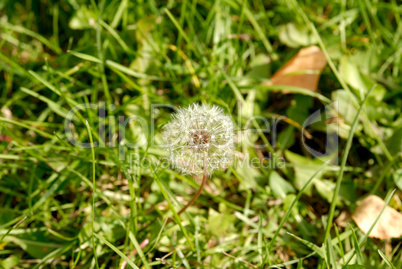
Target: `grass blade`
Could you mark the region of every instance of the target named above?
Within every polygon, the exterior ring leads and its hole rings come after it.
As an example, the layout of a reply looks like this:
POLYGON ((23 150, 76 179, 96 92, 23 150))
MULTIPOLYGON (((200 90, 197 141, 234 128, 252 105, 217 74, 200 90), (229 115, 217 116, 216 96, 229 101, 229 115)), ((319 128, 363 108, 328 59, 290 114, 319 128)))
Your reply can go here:
POLYGON ((351 146, 355 131, 357 127, 358 120, 360 113, 361 112, 365 102, 373 89, 374 89, 375 85, 374 84, 366 95, 364 99, 361 103, 360 107, 355 116, 349 135, 348 139, 346 143, 345 149, 341 162, 341 168, 337 179, 336 184, 331 203, 328 218, 328 223, 325 232, 324 238, 324 242, 327 242, 326 241, 329 236, 332 225, 337 201, 343 177, 344 171, 351 146))
POLYGON ((297 236, 291 233, 287 232, 288 234, 296 239, 311 249, 327 262, 327 257, 324 252, 324 250, 320 247, 312 243, 297 236))
POLYGON ((133 233, 130 231, 129 233, 129 237, 135 248, 143 263, 145 268, 149 269, 150 267, 146 258, 146 257, 143 252, 141 247, 140 246, 133 233))
POLYGON ((190 239, 186 230, 182 225, 180 218, 175 209, 168 195, 165 190, 163 185, 160 180, 153 167, 152 168, 152 172, 157 183, 163 195, 169 206, 169 207, 173 214, 174 218, 176 222, 179 226, 181 230, 186 238, 187 242, 188 243, 192 250, 194 250, 194 247, 190 239))
POLYGON ((379 255, 380 255, 383 260, 390 268, 395 269, 397 268, 392 264, 381 250, 378 250, 379 255))
POLYGON ((94 237, 95 236, 101 241, 108 246, 117 254, 123 259, 127 262, 127 264, 131 266, 131 267, 135 269, 139 269, 129 258, 116 247, 105 239, 103 236, 99 235, 94 233, 94 237))
POLYGON ((315 172, 301 189, 291 204, 284 216, 275 232, 275 233, 272 239, 268 248, 268 251, 270 251, 274 245, 276 239, 279 234, 280 230, 281 230, 288 219, 291 213, 293 208, 297 203, 301 196, 308 186, 319 173, 328 165, 329 161, 323 165, 315 172))
POLYGON ((357 262, 359 265, 363 265, 363 261, 361 253, 359 244, 355 233, 353 228, 349 223, 349 228, 351 229, 352 233, 352 243, 354 247, 354 253, 357 257, 357 262))

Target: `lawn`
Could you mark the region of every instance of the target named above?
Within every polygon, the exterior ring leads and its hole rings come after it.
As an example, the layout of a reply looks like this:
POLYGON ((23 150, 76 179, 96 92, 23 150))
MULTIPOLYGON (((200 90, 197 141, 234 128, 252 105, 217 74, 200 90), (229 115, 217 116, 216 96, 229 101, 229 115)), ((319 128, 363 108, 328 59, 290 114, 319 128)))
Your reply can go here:
POLYGON ((265 1, 261 0, 172 0, 166 1, 126 0, 0 1, 0 268, 350 268, 402 268, 402 113, 402 7, 398 0, 265 1))

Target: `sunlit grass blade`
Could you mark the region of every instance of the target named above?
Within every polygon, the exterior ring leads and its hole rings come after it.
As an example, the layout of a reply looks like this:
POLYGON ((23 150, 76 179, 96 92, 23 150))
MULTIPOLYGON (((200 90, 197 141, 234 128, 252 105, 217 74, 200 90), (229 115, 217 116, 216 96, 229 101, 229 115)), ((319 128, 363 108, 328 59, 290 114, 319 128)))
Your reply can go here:
POLYGON ((164 80, 164 78, 156 76, 152 76, 145 74, 137 72, 127 67, 115 62, 110 60, 106 60, 106 66, 116 69, 126 74, 137 78, 141 78, 153 80, 164 80))
POLYGON ((327 256, 326 256, 324 251, 323 248, 316 245, 293 234, 288 232, 288 234, 296 239, 311 249, 328 263, 327 256))
POLYGON ((390 268, 395 269, 396 269, 396 268, 388 259, 383 252, 379 249, 378 248, 378 252, 381 257, 383 260, 390 268))
POLYGON ((339 234, 338 228, 334 222, 334 227, 336 234, 338 242, 338 244, 340 251, 341 257, 342 255, 343 264, 345 264, 345 258, 343 246, 342 241, 339 234))
POLYGON ((37 128, 23 122, 17 121, 15 120, 2 117, 0 117, 0 122, 10 123, 11 124, 25 128, 39 134, 44 137, 51 139, 53 139, 53 135, 50 134, 37 128))
POLYGON ((355 116, 352 125, 346 144, 344 152, 342 157, 341 164, 341 168, 338 175, 334 192, 333 193, 332 199, 328 216, 328 223, 325 232, 324 239, 324 243, 329 236, 333 221, 336 205, 343 177, 344 171, 351 146, 355 131, 356 130, 359 117, 365 102, 375 86, 373 86, 366 95, 364 99, 361 103, 360 107, 355 116))
POLYGON ((123 259, 127 262, 127 264, 131 266, 131 267, 135 269, 139 269, 129 258, 116 247, 105 239, 104 237, 98 234, 94 234, 98 239, 109 247, 117 254, 123 259))
POLYGON ((130 231, 129 233, 129 237, 135 248, 143 263, 145 268, 149 269, 150 267, 146 258, 146 257, 143 252, 141 247, 140 246, 133 233, 130 231))
POLYGON ((157 183, 162 193, 162 194, 167 202, 171 211, 173 215, 174 219, 179 226, 181 231, 182 231, 191 249, 194 250, 194 247, 191 240, 190 239, 186 230, 183 226, 182 224, 179 216, 174 208, 174 207, 163 185, 155 171, 153 167, 152 168, 152 172, 157 183))
POLYGON ((96 63, 101 63, 101 59, 100 61, 97 57, 90 55, 79 52, 73 51, 68 51, 69 54, 73 55, 78 58, 88 61, 96 63))
POLYGON ((333 101, 319 93, 303 88, 291 86, 279 85, 259 85, 258 88, 264 91, 277 91, 282 92, 280 91, 285 91, 296 94, 300 94, 313 97, 316 98, 325 104, 329 104, 333 101))
POLYGON ((95 217, 96 219, 95 205, 95 201, 96 185, 95 181, 96 177, 96 164, 94 146, 94 141, 93 141, 91 129, 89 124, 86 120, 86 125, 88 133, 90 139, 91 147, 92 167, 92 188, 93 192, 92 195, 92 214, 91 225, 92 235, 93 251, 96 267, 99 268, 97 256, 96 251, 96 245, 94 237, 95 233, 94 227, 95 217))
POLYGON ((2 22, 2 27, 15 31, 19 33, 27 35, 36 39, 51 49, 58 54, 62 53, 62 52, 61 48, 57 46, 58 45, 52 43, 47 39, 38 33, 36 32, 21 26, 17 25, 13 25, 6 22, 2 22))
MULTIPOLYGON (((63 97, 62 93, 60 91, 57 87, 53 85, 47 80, 38 74, 34 71, 32 70, 27 71, 33 76, 31 77, 33 77, 44 85, 58 95, 63 97)), ((74 100, 68 97, 67 96, 66 101, 67 101, 71 103, 71 104, 75 106, 79 104, 74 100)))
POLYGON ((42 258, 41 262, 37 263, 33 268, 33 269, 42 268, 41 266, 46 263, 47 263, 49 264, 49 260, 53 258, 55 259, 56 258, 62 255, 69 250, 75 245, 72 244, 70 244, 63 247, 58 248, 51 252, 49 254, 42 258))
POLYGON ((281 230, 291 214, 292 211, 294 206, 296 205, 303 193, 316 176, 328 165, 329 161, 328 161, 319 168, 310 178, 304 185, 298 193, 295 198, 292 202, 281 221, 277 229, 276 230, 274 235, 270 242, 268 249, 269 252, 273 247, 275 243, 275 241, 279 234, 280 230, 281 230))
POLYGON ((0 243, 2 243, 4 238, 14 229, 18 227, 20 224, 26 220, 27 216, 22 216, 24 217, 20 217, 16 219, 17 223, 9 228, 1 237, 0 239, 0 243))
POLYGON ((100 19, 100 24, 112 35, 123 49, 124 51, 128 53, 133 54, 133 52, 128 46, 122 39, 113 27, 109 26, 108 24, 101 20, 100 19))
POLYGON ((22 87, 21 86, 21 91, 22 91, 46 103, 47 103, 48 107, 57 114, 62 117, 65 118, 68 112, 67 110, 57 103, 46 97, 42 95, 32 91, 26 88, 22 87))
POLYGON ((349 223, 349 227, 352 232, 352 243, 354 247, 354 254, 355 254, 357 258, 357 262, 359 265, 363 265, 363 260, 359 244, 355 233, 353 228, 349 223))

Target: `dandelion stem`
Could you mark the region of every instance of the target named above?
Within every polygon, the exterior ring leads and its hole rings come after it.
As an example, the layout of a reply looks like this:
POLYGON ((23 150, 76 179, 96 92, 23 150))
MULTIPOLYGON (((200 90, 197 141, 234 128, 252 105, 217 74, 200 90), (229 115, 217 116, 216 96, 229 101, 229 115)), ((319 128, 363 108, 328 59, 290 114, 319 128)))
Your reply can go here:
MULTIPOLYGON (((197 199, 200 195, 206 184, 207 180, 207 156, 205 152, 204 157, 204 172, 202 181, 200 187, 197 192, 192 198, 178 213, 178 215, 179 215, 187 210, 187 208, 191 206, 197 199)), ((171 222, 172 220, 173 219, 169 219, 167 223, 167 224, 171 222)))
POLYGON ((193 197, 187 204, 186 206, 181 209, 178 213, 179 215, 185 211, 189 206, 191 206, 200 195, 201 194, 204 187, 206 183, 207 179, 207 175, 205 173, 203 176, 203 179, 200 187, 196 194, 193 197))

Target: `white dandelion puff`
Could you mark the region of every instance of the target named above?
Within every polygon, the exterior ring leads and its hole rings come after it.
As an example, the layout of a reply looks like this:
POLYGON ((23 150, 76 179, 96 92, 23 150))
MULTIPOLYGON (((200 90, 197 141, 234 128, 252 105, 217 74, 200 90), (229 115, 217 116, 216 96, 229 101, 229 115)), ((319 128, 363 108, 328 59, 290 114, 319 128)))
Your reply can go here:
POLYGON ((221 170, 227 168, 232 161, 234 149, 234 124, 231 118, 225 114, 223 110, 217 106, 202 104, 203 105, 193 104, 188 107, 179 109, 172 117, 171 121, 164 126, 162 134, 164 142, 164 148, 168 150, 169 154, 169 159, 175 168, 179 169, 182 173, 193 175, 212 174, 214 170, 221 170))

